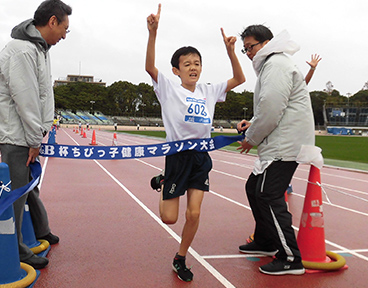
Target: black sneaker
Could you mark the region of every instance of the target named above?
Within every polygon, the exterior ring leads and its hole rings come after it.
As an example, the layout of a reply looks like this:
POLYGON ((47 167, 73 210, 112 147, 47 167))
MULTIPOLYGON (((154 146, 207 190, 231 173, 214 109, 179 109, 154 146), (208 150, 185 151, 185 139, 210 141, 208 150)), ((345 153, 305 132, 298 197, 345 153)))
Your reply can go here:
POLYGON ((161 188, 164 183, 164 171, 162 171, 159 175, 155 176, 151 179, 150 186, 151 184, 152 189, 157 190, 157 192, 160 192, 161 190, 161 188))
POLYGON ((42 237, 38 237, 38 239, 47 240, 51 246, 52 245, 59 243, 59 237, 55 235, 50 232, 50 233, 42 237))
POLYGON ((45 268, 48 264, 49 262, 48 258, 44 257, 36 256, 38 255, 33 254, 31 257, 25 260, 21 260, 21 262, 25 263, 31 266, 35 269, 41 269, 45 268))
POLYGON ((259 268, 260 272, 270 275, 284 275, 288 274, 295 275, 301 275, 305 273, 305 270, 303 266, 302 262, 290 262, 284 259, 278 259, 276 258, 271 262, 267 264, 260 267, 259 268))
POLYGON ((241 253, 254 254, 259 254, 267 256, 274 256, 278 251, 273 249, 265 248, 260 246, 253 241, 254 242, 252 242, 239 246, 239 250, 241 253))
POLYGON ((183 281, 189 282, 192 281, 193 277, 193 273, 191 272, 189 268, 186 267, 185 262, 185 257, 178 256, 177 253, 176 256, 174 258, 172 266, 173 266, 173 270, 178 274, 178 278, 183 281))

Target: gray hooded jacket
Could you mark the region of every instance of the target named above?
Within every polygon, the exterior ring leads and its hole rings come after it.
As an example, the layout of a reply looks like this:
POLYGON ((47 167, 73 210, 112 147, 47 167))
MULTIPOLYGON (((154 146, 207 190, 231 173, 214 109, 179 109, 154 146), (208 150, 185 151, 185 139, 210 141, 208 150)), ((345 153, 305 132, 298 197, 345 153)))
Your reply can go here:
POLYGON ((302 145, 309 145, 314 146, 315 142, 314 127, 314 120, 309 93, 303 76, 288 56, 283 53, 293 54, 299 50, 299 46, 289 39, 289 34, 285 31, 275 37, 261 49, 257 53, 253 59, 253 66, 258 77, 254 93, 254 115, 251 125, 246 132, 247 142, 254 146, 258 145, 258 153, 261 163, 268 163, 276 160, 289 161, 296 161, 298 155, 301 149, 302 145))
POLYGON ((42 37, 40 33, 33 24, 33 20, 29 19, 14 27, 11 35, 14 40, 10 41, 0 53, 0 144, 8 144, 36 148, 40 146, 44 135, 50 128, 53 122, 54 110, 54 99, 50 69, 49 55, 48 51, 50 47, 42 37))

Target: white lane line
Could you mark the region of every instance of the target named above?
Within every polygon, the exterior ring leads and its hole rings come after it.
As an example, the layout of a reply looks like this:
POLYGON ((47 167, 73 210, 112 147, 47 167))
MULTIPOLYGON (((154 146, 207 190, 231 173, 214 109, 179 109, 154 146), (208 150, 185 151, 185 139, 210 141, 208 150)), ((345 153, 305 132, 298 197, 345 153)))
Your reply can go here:
POLYGON ((133 159, 135 160, 142 163, 143 164, 148 166, 152 168, 157 170, 162 171, 162 169, 158 167, 144 161, 140 159, 133 159))
MULTIPOLYGON (((334 190, 334 192, 338 192, 344 194, 341 190, 340 192, 339 189, 342 190, 349 191, 355 193, 366 195, 368 195, 368 193, 354 189, 346 188, 329 184, 323 184, 321 185, 328 189, 334 190)), ((234 163, 233 163, 226 161, 219 160, 213 159, 217 161, 234 166, 237 166, 245 168, 249 168, 253 169, 254 168, 247 165, 234 163)), ((246 181, 247 179, 243 177, 241 177, 231 174, 214 169, 211 170, 213 171, 228 176, 242 180, 246 181)), ((294 176, 293 179, 305 182, 309 181, 306 179, 294 176)), ((368 201, 366 199, 362 198, 353 195, 345 194, 350 197, 354 197, 364 201, 368 201)))
POLYGON ((207 255, 201 256, 205 259, 229 259, 246 258, 255 258, 270 257, 260 254, 234 254, 232 255, 207 255))
MULTIPOLYGON (((205 259, 228 259, 247 258, 257 258, 270 257, 260 254, 229 254, 227 255, 203 255, 201 256, 205 259)), ((345 254, 343 253, 350 254, 351 252, 360 253, 367 253, 368 251, 368 249, 358 249, 346 250, 342 249, 344 250, 336 250, 330 251, 339 254, 345 254)))
MULTIPOLYGON (((101 165, 98 161, 94 160, 114 181, 120 186, 149 214, 166 230, 168 231, 170 235, 180 243, 180 237, 172 230, 166 225, 150 210, 137 198, 123 185, 112 175, 101 165)), ((215 276, 218 274, 222 280, 222 278, 228 282, 230 286, 223 285, 226 287, 235 287, 215 269, 207 262, 197 252, 190 248, 188 252, 190 252, 203 266, 207 268, 207 265, 215 271, 214 276, 218 279, 220 279, 215 276)), ((335 243, 328 240, 325 240, 326 243, 339 249, 347 252, 353 255, 366 261, 368 261, 368 257, 366 257, 354 251, 339 245, 335 243)), ((212 194, 239 206, 243 207, 251 211, 250 207, 229 198, 213 191, 210 191, 212 194)), ((354 210, 350 209, 337 205, 327 203, 323 203, 329 205, 339 208, 344 209, 356 213, 368 216, 368 214, 354 210)), ((140 162, 145 164, 156 169, 161 170, 161 168, 156 167, 139 159, 140 162)), ((216 170, 217 172, 222 173, 228 176, 235 177, 232 175, 227 173, 221 172, 216 170)), ((294 229, 298 231, 300 228, 293 226, 294 229)), ((292 193, 299 196, 304 198, 304 196, 292 193)), ((245 180, 245 178, 238 177, 240 178, 245 180)), ((300 178, 298 179, 306 181, 300 178)), ((77 143, 74 139, 72 140, 77 143)))
MULTIPOLYGON (((327 202, 323 200, 323 204, 326 205, 348 211, 354 213, 359 214, 364 216, 368 216, 368 213, 363 212, 345 207, 327 202)), ((240 177, 224 172, 214 169, 212 169, 212 171, 227 176, 241 180, 245 181, 248 179, 241 177, 240 177)), ((217 194, 217 196, 220 196, 227 200, 232 202, 233 200, 224 196, 217 194)), ((294 192, 293 195, 295 195, 302 198, 305 198, 305 196, 294 192)), ((295 177, 292 178, 295 179, 300 180, 306 182, 307 182, 307 180, 295 177)), ((353 197, 352 195, 348 195, 349 197, 353 197)), ((366 201, 365 198, 364 201, 366 201)))
POLYGON ((246 209, 251 210, 251 208, 250 207, 246 205, 231 199, 232 198, 229 198, 225 196, 215 192, 211 190, 209 192, 214 195, 221 198, 234 204, 242 207, 246 209))
MULTIPOLYGON (((366 261, 368 261, 368 257, 362 255, 355 251, 344 247, 331 241, 325 239, 325 243, 335 247, 336 248, 347 252, 357 257, 366 261)), ((251 210, 251 208, 250 207, 238 202, 220 194, 213 191, 210 191, 210 193, 221 198, 237 205, 245 208, 249 210, 251 210)), ((299 228, 295 226, 292 226, 294 230, 299 231, 299 228)))
MULTIPOLYGON (((101 164, 97 160, 93 160, 105 173, 125 191, 141 208, 145 211, 164 229, 178 242, 181 243, 181 238, 171 229, 165 224, 161 220, 158 216, 157 216, 142 202, 128 189, 117 179, 101 164)), ((201 256, 193 249, 189 248, 188 252, 212 274, 216 279, 226 287, 229 288, 235 287, 221 274, 201 256)))
MULTIPOLYGON (((228 165, 240 167, 253 170, 254 164, 254 159, 251 160, 247 159, 242 160, 242 163, 236 163, 229 161, 221 160, 214 158, 212 160, 218 162, 228 164, 228 165), (247 164, 246 162, 251 162, 251 164, 247 164)), ((364 195, 368 195, 368 193, 364 191, 337 186, 330 184, 322 184, 326 187, 331 187, 331 188, 343 190, 364 195)), ((336 175, 328 173, 321 171, 321 176, 325 175, 326 176, 337 177, 340 179, 347 179, 351 180, 351 178, 346 176, 336 175)), ((213 169, 212 171, 239 179, 245 180, 247 179, 239 176, 233 175, 213 169)), ((301 165, 298 169, 299 172, 303 171, 309 173, 309 166, 305 165, 301 165)), ((229 158, 233 158, 239 160, 237 154, 230 153, 230 156, 226 155, 229 158)), ((307 183, 307 179, 301 178, 294 176, 293 179, 302 181, 307 183)), ((142 143, 134 140, 132 139, 124 139, 137 144, 142 143)), ((354 179, 354 181, 360 181, 366 183, 367 181, 363 179, 354 179)), ((211 155, 218 153, 222 151, 211 151, 211 155)))
MULTIPOLYGON (((326 205, 340 209, 344 210, 357 214, 363 215, 368 217, 368 213, 367 213, 352 209, 339 205, 334 204, 324 201, 323 200, 323 204, 326 205)), ((304 198, 306 197, 297 193, 293 192, 292 194, 299 197, 304 198)))
MULTIPOLYGON (((356 250, 352 250, 344 247, 331 241, 325 239, 325 243, 330 245, 336 248, 351 254, 357 257, 366 261, 368 261, 368 257, 365 256, 360 254, 356 250)), ((214 195, 227 201, 244 208, 248 210, 252 209, 248 206, 218 193, 211 190, 209 192, 214 195)), ((345 207, 340 206, 336 205, 329 205, 333 206, 353 212, 367 216, 368 216, 368 214, 361 212, 345 208, 345 207)), ((140 160, 140 162, 149 166, 152 167, 152 166, 157 169, 158 168, 154 166, 145 162, 145 161, 140 160)), ((297 231, 299 231, 299 228, 295 226, 292 227, 297 231)), ((209 256, 202 256, 202 258, 209 259, 210 259, 209 256)), ((241 255, 240 255, 240 257, 245 257, 241 255)))
POLYGON ((345 253, 349 253, 359 258, 368 262, 368 257, 360 254, 354 250, 349 249, 337 244, 332 242, 328 240, 325 240, 326 244, 333 246, 338 249, 345 252, 345 253))
POLYGON ((239 180, 246 181, 247 179, 243 177, 238 176, 228 173, 224 172, 214 169, 210 170, 212 171, 220 174, 224 174, 223 175, 238 179, 239 180))

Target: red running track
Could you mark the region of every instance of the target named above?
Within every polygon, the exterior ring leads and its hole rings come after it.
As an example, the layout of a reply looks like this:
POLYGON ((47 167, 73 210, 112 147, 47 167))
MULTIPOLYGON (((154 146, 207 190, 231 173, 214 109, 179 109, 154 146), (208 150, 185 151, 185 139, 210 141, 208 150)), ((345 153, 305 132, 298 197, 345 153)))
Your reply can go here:
MULTIPOLYGON (((251 257, 238 253, 238 248, 253 231, 254 223, 244 190, 245 181, 252 170, 255 157, 221 150, 212 152, 213 168, 210 176, 211 192, 207 193, 203 202, 200 227, 187 258, 187 266, 193 266, 194 280, 190 283, 181 282, 172 270, 171 262, 178 248, 181 230, 183 226, 186 198, 182 197, 180 218, 177 224, 171 226, 163 225, 158 216, 158 206, 159 194, 150 188, 149 183, 152 176, 160 172, 164 164, 164 157, 143 158, 138 160, 80 160, 49 158, 42 161, 44 174, 41 185, 41 196, 48 211, 52 231, 61 238, 60 243, 53 246, 48 255, 50 262, 47 268, 43 269, 35 287, 212 287, 366 287, 368 262, 368 194, 367 190, 368 174, 327 167, 321 169, 322 184, 330 201, 323 195, 326 245, 326 249, 342 254, 347 261, 348 269, 325 273, 306 274, 302 276, 270 276, 259 273, 258 267, 272 260, 267 257, 251 257)), ((294 227, 299 226, 310 166, 300 165, 292 181, 294 193, 288 197, 290 210, 293 215, 294 227)), ((91 142, 92 131, 87 131, 87 138, 83 138, 71 129, 64 128, 57 131, 58 144, 87 145, 91 142)), ((162 142, 162 140, 128 135, 119 133, 117 137, 118 145, 136 145, 162 142)), ((112 145, 113 133, 104 131, 95 131, 98 145, 112 145)))

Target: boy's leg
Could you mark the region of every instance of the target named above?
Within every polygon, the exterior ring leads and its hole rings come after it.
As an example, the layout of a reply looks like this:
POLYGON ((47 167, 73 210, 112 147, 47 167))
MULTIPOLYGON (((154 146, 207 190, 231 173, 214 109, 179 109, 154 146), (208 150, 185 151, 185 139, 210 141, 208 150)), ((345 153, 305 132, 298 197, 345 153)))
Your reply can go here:
POLYGON ((179 250, 178 255, 182 256, 186 256, 186 254, 193 240, 198 228, 199 224, 201 206, 203 199, 204 195, 204 191, 196 189, 191 188, 187 190, 187 200, 186 221, 182 233, 182 238, 179 250))
POLYGON ((174 224, 177 222, 179 210, 179 197, 163 200, 163 188, 161 194, 160 198, 159 207, 160 217, 162 221, 166 224, 174 224))

